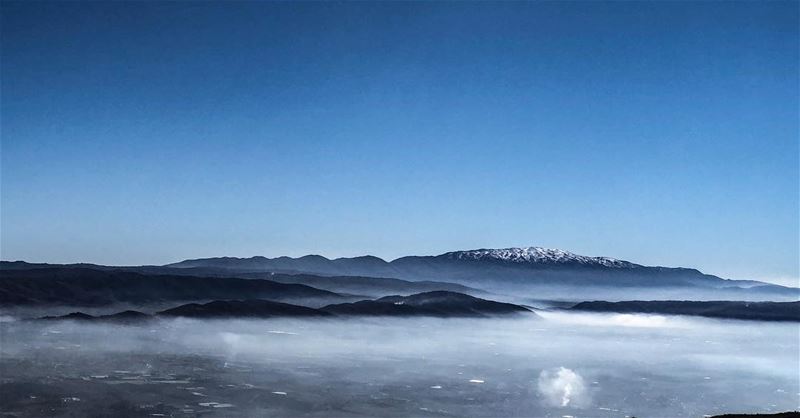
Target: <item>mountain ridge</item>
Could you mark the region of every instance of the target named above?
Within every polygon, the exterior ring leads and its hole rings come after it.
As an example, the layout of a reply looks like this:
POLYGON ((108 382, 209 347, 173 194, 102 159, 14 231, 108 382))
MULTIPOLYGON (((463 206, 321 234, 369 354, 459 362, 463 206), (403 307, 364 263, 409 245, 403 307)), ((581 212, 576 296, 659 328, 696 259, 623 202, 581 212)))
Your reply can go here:
MULTIPOLYGON (((161 266, 117 267, 97 266, 93 268, 104 270, 119 269, 154 274, 184 274, 221 277, 253 277, 273 279, 267 275, 280 275, 282 281, 316 285, 332 291, 368 295, 397 291, 453 290, 473 293, 481 291, 513 297, 527 295, 542 299, 592 300, 598 298, 610 300, 642 299, 800 300, 800 289, 749 280, 731 280, 704 273, 694 268, 649 266, 605 256, 597 257, 580 255, 564 250, 539 247, 511 247, 496 249, 485 248, 448 252, 437 255, 400 257, 389 261, 370 255, 329 259, 321 255, 313 254, 295 258, 286 256, 271 258, 260 256, 245 258, 225 256, 221 257, 189 259, 161 266), (437 282, 424 286, 374 279, 395 279, 410 282, 437 282), (318 277, 302 277, 311 274, 318 277), (471 289, 454 287, 465 286, 471 289)), ((0 270, 12 270, 26 267, 24 262, 1 262, 0 270)))
POLYGON ((277 282, 263 279, 228 278, 220 277, 203 277, 157 274, 150 275, 121 270, 98 270, 86 268, 40 268, 27 270, 2 270, 0 277, 0 305, 11 306, 40 306, 66 304, 78 306, 104 306, 119 303, 135 303, 139 304, 226 298, 261 297, 278 300, 318 299, 349 300, 349 296, 301 284, 277 282))
POLYGON ((453 251, 431 256, 406 256, 387 261, 371 255, 329 259, 320 255, 310 255, 294 258, 285 256, 274 258, 256 256, 247 258, 231 257, 217 257, 185 260, 164 265, 171 268, 212 267, 259 271, 290 271, 326 275, 350 275, 393 278, 411 280, 443 280, 470 286, 500 275, 507 281, 518 279, 543 279, 552 278, 551 283, 575 282, 576 276, 598 275, 614 275, 616 281, 628 285, 647 286, 654 285, 672 285, 676 286, 697 285, 714 288, 768 286, 778 289, 786 287, 752 280, 731 280, 704 273, 694 268, 680 267, 648 266, 606 256, 586 256, 559 249, 539 247, 511 247, 496 249, 482 248, 478 249, 453 251), (643 279, 657 276, 659 281, 648 281, 643 279), (313 259, 313 263, 307 263, 308 259, 313 259))
MULTIPOLYGON (((606 256, 590 256, 580 255, 566 250, 533 246, 527 247, 485 248, 451 251, 436 255, 412 255, 398 257, 389 261, 373 255, 330 258, 317 254, 309 254, 297 257, 283 256, 272 258, 259 255, 248 257, 225 256, 189 259, 163 265, 163 267, 185 268, 197 266, 202 267, 212 265, 223 268, 226 263, 234 268, 295 267, 297 263, 312 260, 316 262, 327 262, 337 265, 367 262, 374 265, 391 268, 410 260, 430 259, 460 261, 489 261, 514 265, 536 265, 545 267, 549 266, 570 265, 574 266, 628 269, 642 268, 675 271, 695 272, 706 276, 717 277, 713 275, 705 274, 694 268, 686 267, 650 266, 606 256)), ((754 280, 740 280, 722 279, 738 282, 746 281, 771 284, 754 280)))
POLYGON ((107 315, 94 316, 83 312, 74 312, 59 316, 46 316, 37 319, 46 320, 106 321, 135 323, 147 319, 153 319, 159 317, 184 317, 205 319, 218 318, 258 318, 291 317, 302 318, 346 316, 393 316, 397 317, 424 316, 447 318, 452 317, 484 317, 525 313, 530 317, 539 318, 534 312, 523 306, 479 298, 457 292, 443 291, 431 291, 405 296, 395 295, 374 299, 366 299, 351 303, 330 304, 319 308, 314 308, 263 299, 214 300, 206 303, 192 303, 184 304, 156 312, 152 315, 130 310, 107 315))
POLYGON ((381 264, 390 264, 411 257, 424 257, 465 259, 492 259, 497 261, 555 263, 578 262, 585 264, 597 264, 612 267, 641 267, 641 265, 627 261, 605 256, 587 256, 560 249, 532 246, 527 247, 513 247, 493 249, 485 248, 451 251, 436 255, 422 256, 415 255, 398 257, 394 259, 388 260, 370 254, 358 256, 330 258, 317 254, 309 254, 297 257, 283 256, 271 258, 260 255, 245 257, 224 256, 193 259, 188 259, 163 265, 173 267, 183 267, 196 262, 211 260, 222 262, 245 261, 261 262, 266 261, 311 260, 309 259, 337 262, 360 260, 368 260, 381 264))
POLYGON ((750 320, 789 321, 795 322, 800 321, 800 302, 756 302, 734 301, 677 301, 673 300, 647 301, 629 301, 612 302, 602 301, 587 301, 579 303, 568 309, 572 311, 622 313, 688 315, 715 318, 750 320))

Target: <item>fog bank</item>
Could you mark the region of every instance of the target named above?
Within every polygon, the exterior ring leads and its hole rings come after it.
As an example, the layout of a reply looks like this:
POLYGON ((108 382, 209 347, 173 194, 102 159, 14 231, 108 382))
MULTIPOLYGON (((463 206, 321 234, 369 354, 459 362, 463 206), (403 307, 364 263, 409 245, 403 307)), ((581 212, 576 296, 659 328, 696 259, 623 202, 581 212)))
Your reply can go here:
POLYGON ((522 318, 491 319, 381 318, 297 320, 160 320, 137 327, 68 322, 0 322, 1 409, 35 417, 40 408, 51 408, 54 416, 96 411, 128 416, 162 413, 185 417, 200 412, 213 416, 283 415, 330 416, 625 416, 672 417, 737 412, 766 412, 798 408, 798 325, 661 316, 544 313, 544 321, 522 318))

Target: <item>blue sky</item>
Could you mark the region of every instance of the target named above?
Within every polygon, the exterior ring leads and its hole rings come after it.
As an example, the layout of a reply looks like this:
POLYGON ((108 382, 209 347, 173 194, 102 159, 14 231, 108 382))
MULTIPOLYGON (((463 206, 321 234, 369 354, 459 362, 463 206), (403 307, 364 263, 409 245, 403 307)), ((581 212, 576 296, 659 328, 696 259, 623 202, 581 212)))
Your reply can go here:
POLYGON ((434 254, 457 249, 538 245, 650 264, 694 267, 725 277, 796 281, 798 276, 799 185, 798 144, 798 2, 467 3, 2 3, 2 215, 1 257, 8 260, 121 264, 164 263, 191 257, 322 254, 328 256, 434 254))

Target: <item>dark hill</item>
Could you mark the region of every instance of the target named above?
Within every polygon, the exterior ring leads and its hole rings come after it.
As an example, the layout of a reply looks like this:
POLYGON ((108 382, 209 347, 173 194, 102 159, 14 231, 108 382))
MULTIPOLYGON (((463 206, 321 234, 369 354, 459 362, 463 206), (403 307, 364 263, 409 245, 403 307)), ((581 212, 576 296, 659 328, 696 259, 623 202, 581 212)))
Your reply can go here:
POLYGON ((129 310, 109 315, 103 315, 95 318, 103 320, 121 322, 136 322, 149 319, 152 317, 147 314, 137 311, 129 310))
MULTIPOLYGON (((8 271, 48 269, 85 269, 139 273, 145 275, 158 275, 235 278, 262 279, 280 283, 301 284, 332 292, 361 295, 376 297, 393 294, 405 295, 436 290, 445 290, 471 294, 479 296, 487 292, 455 283, 432 281, 412 281, 390 278, 355 276, 331 276, 299 273, 295 272, 283 273, 276 271, 251 271, 247 269, 212 267, 189 267, 183 268, 159 266, 106 266, 90 264, 65 264, 65 265, 2 261, 0 265, 0 277, 8 271)), ((351 260, 355 262, 378 263, 376 257, 360 257, 353 259, 338 259, 345 263, 351 260)))
POLYGON ((158 316, 176 316, 198 318, 217 318, 250 317, 264 318, 273 317, 303 317, 330 316, 331 314, 317 309, 265 300, 229 300, 227 301, 215 301, 203 304, 192 303, 158 312, 158 316))
POLYGON ((59 316, 46 316, 39 319, 46 320, 77 320, 75 321, 93 320, 97 317, 81 312, 73 312, 68 314, 59 316))
POLYGON ((774 321, 800 321, 800 302, 757 302, 735 301, 632 301, 616 302, 593 301, 579 303, 569 309, 579 311, 629 313, 646 313, 659 314, 690 315, 717 318, 774 321))
MULTIPOLYGON (((423 316, 448 317, 481 317, 525 313, 536 315, 525 307, 486 300, 454 292, 438 291, 405 296, 391 296, 373 300, 367 300, 351 303, 329 305, 319 309, 265 300, 219 300, 202 304, 190 303, 156 313, 155 316, 164 317, 218 318, 262 318, 285 317, 322 317, 340 315, 375 316, 423 316)), ((113 315, 93 316, 78 312, 58 317, 45 317, 40 319, 52 320, 57 319, 87 321, 92 320, 107 321, 132 322, 155 317, 134 311, 125 311, 113 315)))
POLYGON ((377 297, 383 295, 403 294, 405 295, 438 290, 443 290, 476 295, 486 294, 485 291, 454 283, 433 281, 412 281, 390 278, 351 276, 324 276, 305 274, 281 274, 261 272, 254 273, 228 273, 236 277, 251 278, 260 278, 283 283, 293 283, 302 284, 339 293, 356 294, 377 297))
POLYGON ((102 306, 121 302, 135 304, 176 301, 193 301, 223 299, 242 299, 261 298, 277 300, 298 300, 302 299, 341 300, 343 295, 299 284, 288 284, 256 279, 181 276, 177 275, 149 275, 117 270, 100 270, 80 268, 41 268, 26 270, 3 270, 0 274, 0 305, 49 305, 102 306))
POLYGON ((138 311, 127 310, 125 311, 109 315, 94 316, 86 314, 82 312, 74 312, 66 315, 58 316, 48 316, 39 318, 43 320, 65 320, 88 321, 99 321, 125 323, 132 323, 147 320, 152 318, 152 316, 138 311))
POLYGON ((325 311, 340 315, 400 316, 425 316, 452 317, 487 316, 520 313, 524 312, 533 313, 528 309, 518 305, 496 302, 454 292, 442 291, 435 291, 406 296, 389 296, 374 300, 368 300, 351 303, 329 305, 321 309, 325 311))

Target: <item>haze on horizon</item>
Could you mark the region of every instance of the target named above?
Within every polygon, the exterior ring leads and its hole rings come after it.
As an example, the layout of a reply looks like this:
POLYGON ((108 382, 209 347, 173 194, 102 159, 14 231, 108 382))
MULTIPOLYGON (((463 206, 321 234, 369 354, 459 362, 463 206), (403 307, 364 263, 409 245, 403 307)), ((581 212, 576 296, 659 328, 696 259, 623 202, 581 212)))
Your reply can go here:
POLYGON ((385 259, 469 249, 541 246, 653 265, 692 267, 722 277, 800 285, 800 180, 798 108, 800 35, 797 2, 499 3, 91 3, 3 2, 0 8, 0 89, 0 259, 39 262, 90 262, 104 264, 162 264, 199 257, 320 254, 331 258, 372 254, 385 259))

